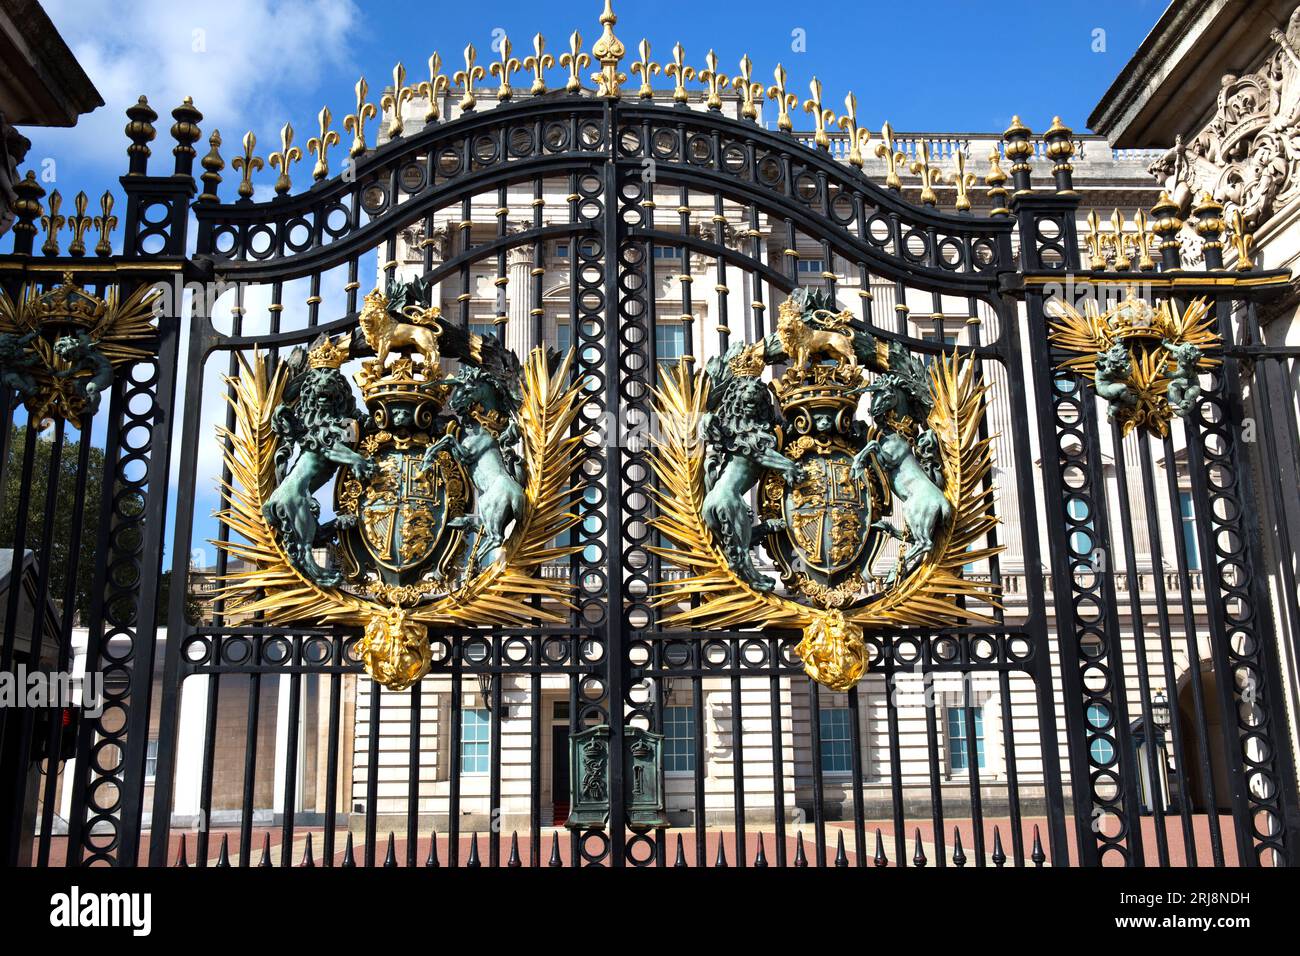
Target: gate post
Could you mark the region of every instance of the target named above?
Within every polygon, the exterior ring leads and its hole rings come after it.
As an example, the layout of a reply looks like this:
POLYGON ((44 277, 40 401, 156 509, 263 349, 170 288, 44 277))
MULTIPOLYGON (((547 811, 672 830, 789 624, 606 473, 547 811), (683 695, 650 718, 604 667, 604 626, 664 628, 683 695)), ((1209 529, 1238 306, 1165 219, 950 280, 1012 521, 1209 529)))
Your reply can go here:
POLYGON ((1078 198, 1072 188, 1070 131, 1056 122, 1046 136, 1053 165, 1055 194, 1032 192, 1029 161, 1034 151, 1030 131, 1015 119, 1004 135, 1006 157, 1012 161, 1013 194, 1010 205, 1018 224, 1033 385, 1036 401, 1049 554, 1067 736, 1067 751, 1079 863, 1090 866, 1101 865, 1105 852, 1118 852, 1129 866, 1143 864, 1136 783, 1127 768, 1132 745, 1127 721, 1118 718, 1127 712, 1115 588, 1109 570, 1112 566, 1108 510, 1094 401, 1077 399, 1079 387, 1055 371, 1056 362, 1049 345, 1045 306, 1045 284, 1051 281, 1069 298, 1074 277, 1081 268, 1076 225, 1078 198), (1089 753, 1087 709, 1098 703, 1115 716, 1117 786, 1113 794, 1102 793, 1093 779, 1089 753), (1085 670, 1103 666, 1110 675, 1104 687, 1089 687, 1084 680, 1085 670), (1119 817, 1119 827, 1109 836, 1103 831, 1107 814, 1119 817), (1065 469, 1074 468, 1080 479, 1066 488, 1065 469), (1097 618, 1086 623, 1078 611, 1086 603, 1097 618), (1076 553, 1074 543, 1087 539, 1087 554, 1076 553), (1078 446, 1067 449, 1061 439, 1075 438, 1078 446), (1083 653, 1083 642, 1090 642, 1092 657, 1083 653), (1082 516, 1070 512, 1074 503, 1081 505, 1082 516))
MULTIPOLYGON (((105 458, 104 494, 86 658, 87 675, 103 669, 108 641, 126 639, 131 645, 126 658, 114 652, 113 661, 128 661, 129 686, 118 702, 126 740, 122 748, 122 729, 100 719, 82 721, 78 742, 78 760, 69 827, 68 863, 80 863, 87 850, 98 861, 135 866, 138 857, 143 813, 145 760, 152 698, 157 612, 168 499, 169 451, 180 345, 179 314, 190 200, 196 192, 191 170, 202 115, 188 99, 173 111, 174 174, 149 177, 147 166, 157 115, 143 97, 128 110, 129 172, 120 179, 127 197, 122 260, 146 260, 160 267, 154 276, 173 280, 170 310, 159 317, 157 357, 140 361, 114 382, 105 458), (101 769, 89 756, 96 738, 111 738, 123 751, 119 765, 101 769), (118 838, 98 847, 92 833, 94 822, 116 827, 118 838), (128 433, 144 426, 150 435, 144 450, 133 446, 128 433), (116 808, 99 803, 99 797, 116 787, 120 797, 116 808), (133 478, 125 469, 132 463, 143 464, 143 476, 133 478), (95 815, 88 827, 87 808, 95 815), (150 215, 161 207, 166 215, 150 215)), ((184 594, 184 578, 171 583, 184 594)))

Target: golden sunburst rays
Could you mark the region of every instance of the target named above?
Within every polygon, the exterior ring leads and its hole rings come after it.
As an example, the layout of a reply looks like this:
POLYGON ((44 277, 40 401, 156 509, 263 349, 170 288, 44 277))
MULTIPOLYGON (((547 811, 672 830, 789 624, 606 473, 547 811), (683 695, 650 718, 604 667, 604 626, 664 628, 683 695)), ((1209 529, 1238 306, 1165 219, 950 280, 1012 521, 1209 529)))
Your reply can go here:
POLYGON ((685 577, 659 582, 654 604, 673 609, 662 618, 662 626, 713 628, 750 627, 803 629, 807 649, 836 640, 835 667, 828 667, 828 654, 806 661, 809 675, 835 689, 848 690, 864 673, 851 646, 865 629, 994 622, 989 614, 965 605, 969 600, 996 609, 1001 595, 995 584, 968 579, 961 571, 966 565, 991 558, 1003 548, 983 545, 997 523, 991 481, 992 437, 980 437, 988 389, 976 376, 974 360, 954 354, 937 358, 930 370, 934 409, 928 422, 940 440, 945 479, 944 494, 954 506, 953 518, 936 539, 934 551, 912 573, 868 603, 842 611, 812 608, 771 592, 756 592, 734 573, 700 515, 704 497, 703 452, 698 435, 709 386, 703 374, 693 374, 685 363, 664 368, 656 395, 660 434, 650 457, 659 484, 653 495, 659 512, 650 523, 674 545, 651 549, 665 561, 686 571, 685 577))
POLYGON ((343 623, 367 627, 358 652, 371 676, 393 689, 404 689, 428 671, 429 657, 421 652, 430 624, 523 625, 535 622, 564 623, 571 607, 569 583, 535 576, 540 565, 561 560, 581 549, 581 545, 555 545, 555 540, 581 520, 573 511, 584 490, 571 482, 586 435, 572 428, 582 402, 582 383, 568 384, 571 353, 551 372, 543 349, 533 350, 524 365, 523 400, 518 418, 526 471, 526 512, 511 532, 500 558, 454 591, 425 604, 406 607, 378 603, 340 588, 317 586, 296 569, 263 516, 262 507, 276 487, 274 456, 279 442, 271 426, 271 416, 282 399, 288 376, 285 365, 272 366, 256 351, 250 362, 239 355, 239 373, 228 380, 235 421, 232 429, 218 428, 231 480, 221 485, 222 507, 215 516, 233 532, 232 540, 212 542, 241 564, 223 576, 217 595, 227 601, 227 615, 263 614, 267 624, 343 623))
POLYGON ((1124 345, 1132 371, 1122 380, 1133 392, 1133 404, 1113 407, 1124 437, 1135 428, 1144 428, 1163 438, 1175 413, 1167 400, 1169 381, 1178 364, 1164 344, 1196 346, 1201 351, 1196 368, 1202 371, 1221 364, 1221 359, 1207 353, 1222 345, 1212 304, 1205 296, 1194 300, 1180 313, 1169 299, 1150 309, 1144 301, 1135 299, 1131 289, 1128 298, 1102 312, 1093 300, 1085 300, 1082 312, 1066 301, 1054 299, 1047 302, 1049 340, 1067 356, 1056 368, 1075 373, 1095 385, 1098 356, 1117 345, 1124 345), (1143 324, 1135 325, 1131 317, 1135 305, 1147 310, 1143 324))
POLYGON ((117 372, 124 366, 155 355, 153 342, 157 335, 156 312, 163 291, 153 284, 140 284, 124 296, 117 285, 111 285, 100 299, 75 283, 70 272, 64 274, 61 283, 43 292, 31 285, 25 286, 16 301, 0 288, 0 333, 21 336, 39 332, 26 347, 40 360, 40 366, 31 370, 36 384, 35 392, 24 400, 32 419, 44 429, 55 415, 76 426, 88 408, 77 387, 82 374, 64 375, 73 366, 53 348, 58 336, 84 332, 93 347, 117 372))

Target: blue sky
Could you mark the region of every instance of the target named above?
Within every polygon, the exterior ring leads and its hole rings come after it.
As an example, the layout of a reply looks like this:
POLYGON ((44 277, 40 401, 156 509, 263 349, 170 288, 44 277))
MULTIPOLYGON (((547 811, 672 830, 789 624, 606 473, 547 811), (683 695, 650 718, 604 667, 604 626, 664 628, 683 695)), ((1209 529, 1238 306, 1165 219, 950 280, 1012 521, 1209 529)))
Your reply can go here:
MULTIPOLYGON (((189 94, 204 113, 203 131, 222 130, 227 168, 223 196, 233 198, 231 159, 246 128, 256 132, 262 157, 278 146, 278 130, 288 119, 304 149, 321 105, 330 105, 336 130, 354 103, 353 85, 364 72, 374 102, 400 59, 413 82, 424 77, 430 52, 440 51, 448 75, 462 67, 465 43, 475 43, 481 64, 493 60, 493 42, 505 32, 520 59, 531 51, 533 34, 542 32, 557 59, 575 28, 582 33, 587 51, 599 35, 600 0, 558 4, 533 2, 415 3, 404 0, 230 0, 200 5, 167 0, 44 0, 44 7, 108 103, 68 130, 26 130, 34 144, 28 160, 48 191, 57 187, 69 201, 79 189, 97 200, 125 171, 124 109, 143 92, 160 115, 151 173, 171 171, 170 110, 189 94)), ((1016 113, 1034 130, 1044 130, 1056 113, 1079 132, 1096 103, 1166 7, 1165 0, 1011 0, 998 4, 960 0, 795 4, 753 0, 747 3, 701 3, 696 0, 616 0, 617 33, 633 56, 641 37, 651 40, 653 59, 666 61, 675 42, 684 44, 687 63, 700 68, 711 47, 729 74, 745 52, 755 61, 755 77, 767 83, 778 60, 790 72, 790 90, 804 97, 813 74, 823 81, 825 104, 840 114, 846 91, 857 93, 860 123, 876 133, 886 119, 899 131, 1000 132, 1016 113)), ((210 443, 196 491, 196 545, 214 534, 216 442, 210 443)), ((210 380, 206 433, 223 412, 210 380)), ((302 186, 311 162, 310 157, 294 171, 302 186)), ((558 67, 548 77, 553 89, 564 81, 558 67)), ((263 171, 262 186, 268 193, 273 174, 263 171)))
MULTIPOLYGON (((269 152, 284 121, 291 120, 305 144, 320 106, 329 104, 338 123, 353 105, 353 85, 363 72, 375 91, 390 81, 393 64, 401 59, 413 79, 423 78, 429 53, 440 50, 448 74, 461 66, 463 45, 473 41, 486 63, 496 31, 505 31, 521 59, 540 30, 557 57, 575 28, 582 32, 587 50, 598 35, 599 0, 565 3, 512 2, 414 3, 407 0, 233 0, 201 5, 162 0, 44 0, 50 15, 108 102, 73 130, 33 130, 32 167, 53 158, 55 183, 66 195, 82 188, 93 195, 114 184, 125 167, 124 110, 142 92, 162 115, 155 153, 166 155, 168 111, 189 94, 206 116, 203 129, 221 128, 228 160, 245 129, 252 128, 269 152)), ((886 118, 899 130, 1001 131, 1016 112, 1035 130, 1045 128, 1055 113, 1081 131, 1089 113, 1167 5, 1164 0, 1012 0, 996 4, 966 0, 797 4, 752 0, 747 3, 701 3, 696 0, 617 0, 618 34, 631 53, 644 36, 660 61, 679 40, 696 67, 712 47, 728 73, 746 51, 765 82, 777 60, 785 64, 801 97, 813 73, 825 84, 827 105, 838 111, 849 88, 858 93, 860 121, 875 131, 886 118)))

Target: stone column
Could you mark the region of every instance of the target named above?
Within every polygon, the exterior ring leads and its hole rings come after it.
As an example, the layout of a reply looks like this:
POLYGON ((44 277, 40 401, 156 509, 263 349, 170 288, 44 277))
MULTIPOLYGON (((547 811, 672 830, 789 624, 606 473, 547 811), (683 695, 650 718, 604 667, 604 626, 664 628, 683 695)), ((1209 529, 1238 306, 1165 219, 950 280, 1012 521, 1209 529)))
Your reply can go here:
POLYGON ((505 340, 507 346, 524 361, 530 349, 536 346, 533 334, 534 317, 532 311, 531 281, 535 249, 532 243, 514 247, 508 251, 507 321, 505 340))

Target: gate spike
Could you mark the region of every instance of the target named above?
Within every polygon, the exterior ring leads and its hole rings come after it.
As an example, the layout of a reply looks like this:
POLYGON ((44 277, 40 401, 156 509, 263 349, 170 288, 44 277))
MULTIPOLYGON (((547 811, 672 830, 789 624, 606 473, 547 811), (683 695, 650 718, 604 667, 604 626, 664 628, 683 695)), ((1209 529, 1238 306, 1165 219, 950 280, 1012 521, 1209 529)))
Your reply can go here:
POLYGON ((223 833, 219 853, 218 861, 216 865, 219 867, 230 867, 230 862, 228 850, 228 833, 223 833))
POLYGON ((347 835, 344 852, 344 858, 341 867, 356 867, 353 850, 353 837, 350 830, 347 835))
POLYGON ((512 831, 511 843, 509 856, 507 864, 508 867, 517 868, 522 865, 520 859, 518 851, 517 831, 512 831))
POLYGON ((714 866, 716 868, 725 868, 729 866, 725 854, 725 841, 722 834, 719 833, 718 851, 714 866))
POLYGON ((1033 844, 1031 854, 1031 859, 1036 867, 1042 867, 1046 859, 1040 838, 1039 825, 1034 825, 1033 830, 1033 844))
POLYGON ((885 852, 882 834, 880 827, 875 829, 876 846, 873 863, 877 867, 884 867, 888 865, 888 859, 885 852))
POLYGON ((769 865, 765 855, 764 842, 764 836, 760 831, 759 836, 759 843, 757 853, 754 860, 753 866, 757 868, 767 868, 769 865))
POLYGON ((472 868, 481 868, 481 861, 479 855, 477 831, 473 833, 469 856, 465 866, 472 868))
POLYGON ((425 868, 435 868, 440 866, 437 850, 437 832, 435 827, 431 831, 429 852, 425 862, 425 868))
POLYGON ((258 865, 259 868, 267 867, 271 867, 270 852, 270 838, 269 831, 264 831, 264 837, 261 858, 258 865))
POLYGON ((174 865, 177 867, 188 867, 186 834, 182 831, 179 847, 178 855, 174 865))
POLYGON ((807 867, 808 864, 804 849, 802 831, 798 831, 797 836, 796 851, 794 865, 797 867, 807 867))
POLYGON ((914 845, 913 866, 920 868, 926 867, 927 859, 923 850, 919 826, 914 830, 914 845))
POLYGON ((306 836, 306 841, 300 867, 305 867, 314 868, 313 846, 312 833, 309 831, 306 836))
POLYGON ((834 867, 841 868, 849 867, 845 849, 844 837, 844 833, 841 828, 838 832, 837 849, 834 867))
POLYGON ((674 867, 688 867, 684 853, 683 838, 680 832, 677 835, 676 855, 674 867))
POLYGON ((967 858, 963 850, 959 827, 954 826, 954 845, 952 860, 955 866, 962 867, 966 864, 967 858))
POLYGON ((397 862, 395 852, 395 846, 394 835, 391 830, 388 836, 386 857, 383 866, 386 868, 397 867, 397 862))
POLYGON ((996 867, 1002 867, 1005 863, 1007 858, 1002 843, 999 826, 995 825, 994 830, 994 845, 992 855, 992 860, 996 867))
POLYGON ((559 847, 559 835, 557 830, 553 835, 552 850, 548 863, 548 867, 562 867, 562 862, 559 847))

